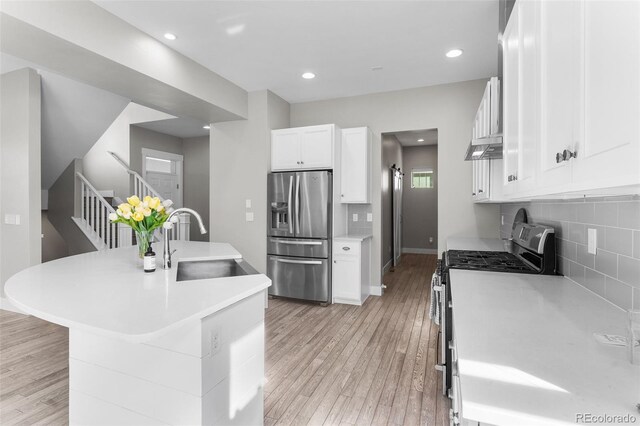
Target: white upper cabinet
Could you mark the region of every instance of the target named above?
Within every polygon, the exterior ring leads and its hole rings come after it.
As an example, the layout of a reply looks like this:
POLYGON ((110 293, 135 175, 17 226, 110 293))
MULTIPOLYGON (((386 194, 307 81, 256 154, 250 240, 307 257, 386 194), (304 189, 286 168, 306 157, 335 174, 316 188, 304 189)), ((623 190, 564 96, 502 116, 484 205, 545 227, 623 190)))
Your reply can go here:
POLYGON ((519 110, 520 106, 519 97, 520 59, 519 14, 519 8, 514 7, 510 18, 503 35, 503 117, 503 155, 504 193, 508 195, 515 192, 515 183, 518 177, 519 140, 520 134, 519 126, 520 122, 519 110))
POLYGON ((313 126, 276 130, 272 130, 271 151, 271 170, 276 171, 307 169, 332 169, 334 165, 334 146, 336 138, 336 126, 332 124, 313 126))
POLYGON ((569 0, 565 1, 517 1, 503 37, 504 139, 504 193, 511 198, 528 198, 559 194, 607 194, 638 193, 640 186, 640 1, 605 1, 569 0))
POLYGON ((582 4, 578 1, 546 1, 540 3, 540 94, 541 98, 539 114, 540 120, 540 152, 539 156, 540 174, 539 184, 542 188, 569 184, 571 177, 571 161, 564 161, 564 152, 575 152, 578 141, 582 138, 580 123, 582 119, 581 115, 582 95, 581 77, 583 68, 581 61, 581 28, 582 4))
POLYGON ((342 129, 341 154, 342 158, 341 165, 341 203, 370 203, 371 201, 371 131, 366 127, 342 129))
POLYGON ((300 132, 296 129, 272 130, 271 157, 271 164, 272 170, 288 170, 300 168, 300 146, 299 142, 300 138, 300 132))
POLYGON ((573 181, 588 187, 605 187, 640 183, 640 1, 584 1, 584 137, 576 147, 577 157, 573 167, 573 181))

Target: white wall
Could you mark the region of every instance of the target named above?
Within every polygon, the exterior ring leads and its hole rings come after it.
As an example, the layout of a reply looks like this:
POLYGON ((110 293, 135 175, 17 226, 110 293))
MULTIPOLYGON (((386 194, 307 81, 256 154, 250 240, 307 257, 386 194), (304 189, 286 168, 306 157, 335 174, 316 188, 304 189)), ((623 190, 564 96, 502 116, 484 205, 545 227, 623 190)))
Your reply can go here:
POLYGON ((41 101, 40 78, 34 69, 23 69, 0 75, 0 220, 0 296, 4 298, 4 285, 8 278, 23 269, 41 262, 41 191, 40 187, 41 175, 41 101), (5 214, 20 214, 20 225, 9 225, 4 223, 5 214))
MULTIPOLYGON (((300 126, 327 123, 334 123, 343 128, 367 126, 373 130, 373 185, 378 189, 373 191, 373 230, 372 253, 380 253, 382 228, 381 217, 381 168, 381 134, 409 130, 432 128, 438 129, 439 154, 438 162, 439 178, 438 211, 439 220, 438 241, 438 251, 444 250, 447 238, 457 235, 476 237, 497 237, 499 217, 497 205, 473 205, 469 192, 471 181, 471 163, 463 160, 471 135, 471 126, 486 83, 485 79, 465 82, 383 93, 291 105, 291 126, 300 126)), ((374 256, 372 263, 373 286, 380 283, 382 266, 379 256, 374 256)))
POLYGON ((266 178, 270 168, 270 129, 289 127, 289 104, 269 91, 249 92, 249 111, 247 120, 213 124, 211 128, 210 139, 211 172, 210 179, 210 213, 211 217, 210 242, 228 242, 243 254, 244 258, 260 272, 266 273, 266 227, 267 221, 266 178), (247 222, 244 215, 251 211, 254 215, 254 222, 247 222), (253 206, 249 209, 245 209, 245 202, 249 198, 253 206))
MULTIPOLYGON (((210 209, 209 205, 210 195, 210 136, 202 136, 183 139, 184 167, 184 206, 189 207, 197 211, 201 216, 205 226, 209 231, 210 227, 210 209)), ((190 229, 190 239, 196 241, 210 241, 210 233, 202 235, 199 231, 199 227, 194 224, 190 229)))
POLYGON ((85 176, 97 190, 114 190, 115 195, 123 199, 130 195, 130 179, 124 168, 109 155, 108 150, 115 153, 128 165, 130 161, 130 124, 173 118, 172 116, 131 102, 122 112, 83 158, 83 168, 85 176))

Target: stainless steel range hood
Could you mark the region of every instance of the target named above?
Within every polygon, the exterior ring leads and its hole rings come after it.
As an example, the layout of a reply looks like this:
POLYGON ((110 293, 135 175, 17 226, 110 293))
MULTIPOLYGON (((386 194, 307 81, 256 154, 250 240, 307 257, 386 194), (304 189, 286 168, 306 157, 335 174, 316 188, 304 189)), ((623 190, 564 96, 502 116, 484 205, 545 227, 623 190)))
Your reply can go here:
POLYGON ((475 160, 498 159, 504 158, 503 157, 502 133, 476 139, 472 139, 466 153, 465 158, 466 161, 475 160))
POLYGON ((491 90, 490 112, 491 118, 490 133, 488 136, 472 139, 467 150, 465 157, 465 161, 475 160, 498 159, 503 158, 503 92, 502 88, 503 68, 503 50, 501 42, 503 33, 516 0, 499 0, 498 66, 498 75, 490 80, 491 90))

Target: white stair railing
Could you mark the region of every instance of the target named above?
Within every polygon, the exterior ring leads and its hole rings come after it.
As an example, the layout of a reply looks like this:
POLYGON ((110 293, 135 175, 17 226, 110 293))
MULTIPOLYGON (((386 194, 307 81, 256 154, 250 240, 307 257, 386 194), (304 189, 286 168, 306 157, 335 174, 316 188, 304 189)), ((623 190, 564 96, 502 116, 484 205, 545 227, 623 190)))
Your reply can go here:
MULTIPOLYGON (((165 200, 149 183, 144 180, 142 176, 135 171, 130 169, 128 165, 115 153, 110 151, 107 151, 125 170, 129 175, 133 177, 133 181, 134 195, 135 195, 142 199, 146 196, 157 197, 164 202, 165 200)), ((190 240, 190 214, 179 214, 179 221, 169 232, 170 239, 175 240, 190 240)), ((155 238, 160 238, 159 230, 155 238)))
POLYGON ((98 249, 107 249, 128 246, 132 246, 132 232, 131 228, 122 224, 111 223, 108 215, 116 211, 81 173, 76 172, 76 176, 79 184, 79 212, 80 216, 76 222, 87 236, 98 249))

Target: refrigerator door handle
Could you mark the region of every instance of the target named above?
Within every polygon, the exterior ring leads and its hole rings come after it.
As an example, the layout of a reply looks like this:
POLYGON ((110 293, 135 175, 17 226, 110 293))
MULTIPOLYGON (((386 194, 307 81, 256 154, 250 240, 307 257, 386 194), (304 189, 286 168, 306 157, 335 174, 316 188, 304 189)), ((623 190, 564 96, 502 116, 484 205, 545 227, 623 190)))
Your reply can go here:
POLYGON ((296 177, 296 185, 295 206, 295 212, 296 228, 296 232, 299 233, 300 231, 300 217, 299 219, 300 210, 299 206, 300 202, 300 197, 299 199, 300 191, 300 178, 297 174, 296 177))
POLYGON ((282 263, 295 264, 316 265, 321 265, 323 261, 314 261, 296 260, 280 259, 276 259, 275 258, 276 262, 282 263))
POLYGON ((277 239, 272 239, 272 241, 279 244, 292 245, 321 245, 324 243, 321 241, 292 241, 277 239))
POLYGON ((288 213, 289 231, 292 235, 294 231, 293 229, 292 212, 292 203, 293 181, 293 176, 290 176, 289 186, 288 197, 288 204, 287 209, 288 207, 287 215, 288 213))

